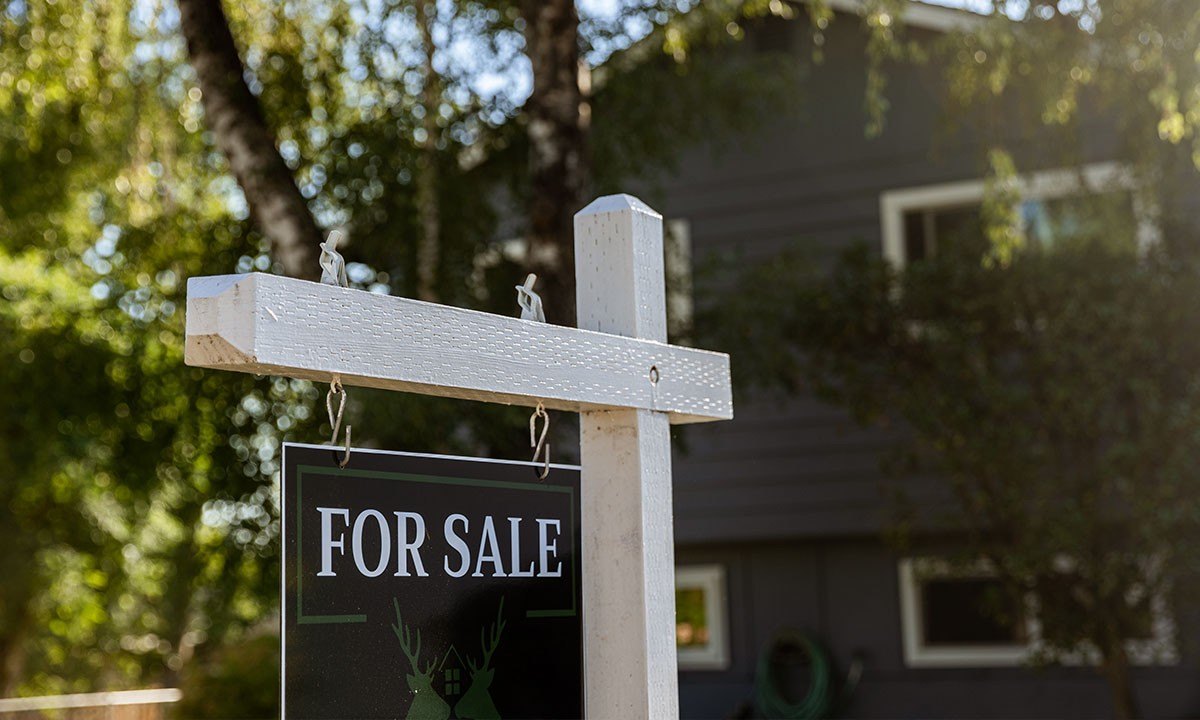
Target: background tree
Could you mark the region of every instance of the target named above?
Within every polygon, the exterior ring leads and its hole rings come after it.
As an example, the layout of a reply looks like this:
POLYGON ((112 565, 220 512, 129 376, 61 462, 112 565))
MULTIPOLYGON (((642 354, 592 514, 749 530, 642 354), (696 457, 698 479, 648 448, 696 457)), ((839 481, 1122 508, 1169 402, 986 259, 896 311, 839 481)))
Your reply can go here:
POLYGON ((283 159, 276 148, 274 135, 267 125, 258 101, 247 85, 241 60, 220 0, 179 0, 179 24, 187 43, 189 59, 198 81, 205 119, 242 190, 258 226, 272 242, 272 253, 287 275, 313 279, 319 274, 316 269, 317 246, 323 238, 283 159))
POLYGON ((889 469, 902 475, 932 468, 954 493, 954 517, 918 527, 966 536, 962 562, 987 558, 1018 603, 1032 598, 1041 619, 1044 661, 1090 651, 1108 682, 1119 717, 1138 715, 1125 639, 1146 636, 1153 598, 1169 597, 1195 581, 1196 489, 1188 469, 1197 462, 1194 364, 1195 229, 1185 219, 1200 165, 1196 124, 1200 87, 1195 58, 1200 10, 1191 2, 997 2, 990 17, 972 32, 952 33, 920 53, 946 78, 947 128, 984 138, 993 172, 978 228, 939 246, 937 256, 896 270, 862 247, 838 261, 804 256, 750 270, 731 293, 718 293, 710 315, 697 323, 724 333, 725 346, 737 350, 740 378, 793 391, 809 391, 850 409, 861 422, 898 424, 906 430, 889 469), (1138 182, 1141 205, 1163 233, 1154 247, 1138 251, 1126 197, 1091 195, 1077 216, 1094 218, 1067 240, 1040 247, 1023 232, 1010 182, 1015 172, 1083 163, 1096 146, 1096 116, 1116 126, 1112 150, 1138 182))
MULTIPOLYGON (((903 475, 930 470, 947 483, 954 501, 943 516, 923 514, 899 518, 906 543, 922 534, 947 533, 965 538, 958 561, 969 565, 985 558, 1022 612, 1039 619, 1041 661, 1094 657, 1110 687, 1118 717, 1138 717, 1126 641, 1147 637, 1155 619, 1154 603, 1195 581, 1200 489, 1193 469, 1200 458, 1200 389, 1192 370, 1200 360, 1196 303, 1200 298, 1200 267, 1196 250, 1172 241, 1139 250, 1134 224, 1116 222, 1109 199, 1099 196, 1087 200, 1094 222, 1042 245, 1020 236, 1020 227, 994 227, 1012 215, 985 209, 979 226, 939 244, 937 254, 897 270, 864 246, 846 254, 831 270, 798 257, 750 270, 705 326, 729 330, 725 345, 738 348, 742 376, 794 390, 806 387, 849 410, 864 424, 898 424, 905 428, 892 469, 903 475), (762 322, 737 323, 754 309, 762 322)), ((1014 199, 997 193, 997 204, 1007 208, 1014 199)))
POLYGON ((1200 73, 1193 53, 1200 37, 1200 7, 1186 0, 1092 0, 1078 3, 994 1, 991 17, 974 32, 952 35, 934 54, 947 68, 947 95, 956 127, 970 127, 996 146, 1011 151, 1015 132, 1035 130, 1049 140, 1044 147, 1059 160, 1081 161, 1097 130, 1095 119, 1102 117, 1113 124, 1115 150, 1140 175, 1139 180, 1154 194, 1167 223, 1175 222, 1174 213, 1195 191, 1195 168, 1200 165, 1200 73))
MULTIPOLYGON (((277 608, 278 444, 284 438, 326 438, 313 384, 209 373, 182 366, 184 281, 191 276, 255 270, 309 275, 317 236, 333 226, 348 229, 351 284, 366 291, 435 295, 444 303, 515 313, 512 288, 526 270, 508 242, 525 230, 520 211, 530 193, 529 147, 522 101, 524 28, 519 6, 497 2, 329 4, 326 0, 216 2, 146 3, 133 0, 84 0, 74 3, 9 3, 0 10, 0 371, 0 456, 9 472, 0 484, 0 571, 0 685, 6 693, 34 694, 237 679, 219 666, 260 650, 277 608), (418 257, 436 223, 436 264, 418 257)), ((356 390, 352 394, 356 440, 381 445, 478 454, 524 455, 521 410, 356 390)), ((694 65, 673 57, 641 73, 631 63, 605 84, 604 125, 593 141, 630 173, 670 161, 671 153, 646 138, 664 132, 660 124, 643 126, 647 94, 631 86, 651 82, 660 110, 674 105, 667 93, 679 86, 679 107, 700 107, 704 94, 740 78, 729 64, 694 65), (636 144, 658 149, 639 164, 636 144)), ((749 87, 739 81, 728 104, 705 104, 707 113, 676 112, 679 128, 700 117, 707 128, 751 126, 749 87)), ((632 39, 585 22, 581 47, 606 57, 632 39)), ((603 21, 615 28, 638 16, 660 29, 679 13, 638 5, 603 21)))

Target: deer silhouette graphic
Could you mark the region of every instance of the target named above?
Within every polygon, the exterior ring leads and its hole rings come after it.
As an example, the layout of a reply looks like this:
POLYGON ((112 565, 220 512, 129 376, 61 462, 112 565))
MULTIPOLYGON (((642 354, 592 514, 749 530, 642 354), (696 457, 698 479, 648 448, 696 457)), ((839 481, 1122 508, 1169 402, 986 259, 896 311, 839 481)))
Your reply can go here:
POLYGON ((500 720, 500 715, 489 693, 489 688, 493 680, 495 671, 490 665, 493 654, 498 646, 503 631, 506 624, 503 618, 504 600, 502 596, 499 606, 496 623, 491 626, 489 635, 485 639, 484 628, 480 629, 482 660, 478 665, 468 657, 467 662, 470 672, 470 685, 454 709, 456 716, 462 720, 500 720))
POLYGON ((406 716, 406 720, 447 720, 450 715, 450 707, 431 686, 437 663, 436 659, 429 662, 422 671, 419 662, 421 643, 420 628, 416 630, 414 644, 414 637, 402 620, 398 600, 393 598, 396 617, 396 621, 392 628, 412 669, 412 673, 406 675, 407 684, 414 693, 414 698, 406 716))

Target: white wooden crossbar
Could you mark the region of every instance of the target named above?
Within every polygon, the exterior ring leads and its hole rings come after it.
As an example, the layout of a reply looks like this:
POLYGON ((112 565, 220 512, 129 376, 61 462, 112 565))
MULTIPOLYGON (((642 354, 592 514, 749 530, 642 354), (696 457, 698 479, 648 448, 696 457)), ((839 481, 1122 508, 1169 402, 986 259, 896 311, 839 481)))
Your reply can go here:
POLYGON ((190 278, 187 293, 185 361, 187 365, 328 382, 336 372, 344 384, 528 406, 543 402, 547 408, 576 412, 639 408, 666 413, 672 423, 689 423, 732 418, 729 359, 727 355, 648 340, 539 323, 273 275, 255 274, 190 278))

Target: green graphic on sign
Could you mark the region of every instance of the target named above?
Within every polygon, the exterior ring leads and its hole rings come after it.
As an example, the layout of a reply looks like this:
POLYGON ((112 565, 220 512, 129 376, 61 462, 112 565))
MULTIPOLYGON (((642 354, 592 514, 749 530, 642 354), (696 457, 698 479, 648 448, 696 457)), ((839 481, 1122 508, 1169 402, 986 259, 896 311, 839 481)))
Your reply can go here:
MULTIPOLYGON (((406 720, 449 720, 450 706, 447 701, 461 692, 461 667, 447 667, 452 658, 462 664, 462 656, 452 644, 443 655, 440 663, 432 660, 422 668, 419 661, 421 648, 421 633, 419 628, 413 634, 403 621, 398 599, 393 598, 396 620, 391 626, 413 672, 406 675, 408 685, 415 695, 413 702, 405 716, 406 720), (439 695, 433 687, 433 679, 440 675, 444 677, 444 695, 439 695)), ((501 598, 496 621, 485 636, 483 627, 480 631, 482 659, 478 664, 470 656, 465 661, 469 672, 469 684, 466 691, 454 706, 454 717, 458 720, 500 720, 501 716, 488 692, 495 675, 495 668, 491 666, 492 657, 498 646, 506 624, 503 618, 504 599, 501 598)))

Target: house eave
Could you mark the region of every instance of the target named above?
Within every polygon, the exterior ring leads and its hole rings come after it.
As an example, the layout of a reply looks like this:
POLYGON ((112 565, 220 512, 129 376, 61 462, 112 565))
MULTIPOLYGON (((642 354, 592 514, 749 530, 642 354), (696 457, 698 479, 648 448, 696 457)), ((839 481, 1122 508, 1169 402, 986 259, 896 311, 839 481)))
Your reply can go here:
MULTIPOLYGON (((976 30, 987 20, 986 16, 963 9, 958 9, 911 0, 903 4, 901 19, 905 25, 941 32, 960 32, 976 30)), ((869 8, 868 0, 825 0, 826 5, 836 12, 858 15, 864 15, 869 8)))

